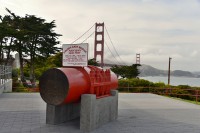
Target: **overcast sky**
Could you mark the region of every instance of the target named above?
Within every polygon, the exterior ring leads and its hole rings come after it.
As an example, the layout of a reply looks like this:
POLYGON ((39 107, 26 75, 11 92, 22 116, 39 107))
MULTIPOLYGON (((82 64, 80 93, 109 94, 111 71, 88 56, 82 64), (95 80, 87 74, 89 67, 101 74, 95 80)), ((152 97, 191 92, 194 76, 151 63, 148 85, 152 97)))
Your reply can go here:
MULTIPOLYGON (((168 60, 170 56, 172 58, 171 67, 172 70, 177 70, 200 71, 200 0, 0 0, 0 15, 4 15, 8 13, 5 10, 6 7, 18 15, 25 16, 25 14, 34 15, 45 19, 49 22, 56 19, 56 26, 57 24, 56 32, 62 34, 63 36, 59 38, 62 44, 68 44, 72 42, 97 22, 99 23, 104 22, 112 40, 114 45, 120 56, 121 60, 117 57, 119 62, 122 60, 127 63, 135 63, 136 57, 136 53, 141 53, 141 63, 149 65, 161 69, 168 70, 168 60)), ((93 47, 94 37, 92 36, 85 41, 90 47, 89 57, 93 58, 93 47)), ((105 45, 105 59, 115 63, 116 61, 105 45)), ((105 32, 106 41, 113 53, 113 55, 116 55, 110 42, 105 32)), ((80 39, 77 43, 81 42, 94 31, 94 27, 86 36, 80 39)))

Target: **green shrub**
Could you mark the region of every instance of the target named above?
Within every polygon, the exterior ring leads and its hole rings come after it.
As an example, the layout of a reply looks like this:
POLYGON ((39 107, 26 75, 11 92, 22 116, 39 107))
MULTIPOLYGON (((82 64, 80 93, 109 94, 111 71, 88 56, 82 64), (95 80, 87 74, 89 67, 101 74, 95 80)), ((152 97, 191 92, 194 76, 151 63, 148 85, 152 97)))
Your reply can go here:
POLYGON ((155 87, 162 87, 160 88, 166 87, 165 83, 161 82, 157 82, 152 85, 155 87))
POLYGON ((149 92, 149 87, 152 86, 153 86, 153 82, 151 82, 147 80, 135 78, 131 78, 133 79, 120 79, 119 82, 119 89, 118 87, 119 92, 149 92))
POLYGON ((194 91, 191 91, 192 87, 188 86, 188 85, 170 86, 166 85, 165 83, 161 82, 154 83, 147 80, 135 78, 131 78, 133 79, 120 79, 119 82, 119 89, 118 87, 119 92, 136 92, 134 93, 141 92, 150 92, 152 93, 165 95, 167 94, 173 97, 176 97, 189 100, 194 100, 195 98, 195 97, 191 95, 194 95, 194 91), (167 87, 170 90, 166 90, 167 87), (189 89, 190 90, 185 90, 185 89, 189 89))
POLYGON ((184 89, 190 89, 193 88, 188 85, 178 85, 177 88, 184 89))
POLYGON ((12 77, 14 78, 18 78, 19 74, 19 69, 12 69, 12 77))
POLYGON ((25 87, 24 87, 22 83, 15 79, 13 81, 13 92, 29 92, 29 90, 25 87))

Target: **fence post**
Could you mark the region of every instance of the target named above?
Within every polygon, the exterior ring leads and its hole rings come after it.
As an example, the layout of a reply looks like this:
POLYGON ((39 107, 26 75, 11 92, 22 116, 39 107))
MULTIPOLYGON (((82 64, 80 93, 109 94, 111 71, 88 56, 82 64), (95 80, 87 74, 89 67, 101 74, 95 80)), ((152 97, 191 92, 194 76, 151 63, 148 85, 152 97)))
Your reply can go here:
POLYGON ((149 94, 150 92, 150 82, 148 88, 149 94))
POLYGON ((3 84, 5 84, 5 66, 3 64, 3 84))
POLYGON ((128 82, 128 93, 129 91, 129 80, 128 82))
POLYGON ((2 83, 2 79, 1 81, 2 77, 2 66, 0 64, 0 86, 2 83))
POLYGON ((8 79, 7 74, 8 76, 8 69, 7 71, 8 66, 5 66, 5 83, 6 83, 8 79))
POLYGON ((196 99, 196 103, 198 103, 198 90, 195 90, 196 95, 195 93, 196 99))
POLYGON ((165 93, 166 97, 168 94, 168 88, 166 88, 165 93))

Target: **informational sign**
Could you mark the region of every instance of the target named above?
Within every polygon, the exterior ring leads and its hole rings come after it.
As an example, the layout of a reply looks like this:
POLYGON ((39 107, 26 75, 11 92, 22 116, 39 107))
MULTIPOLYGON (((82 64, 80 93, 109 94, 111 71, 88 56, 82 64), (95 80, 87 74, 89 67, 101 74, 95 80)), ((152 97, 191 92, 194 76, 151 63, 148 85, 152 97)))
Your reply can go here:
POLYGON ((63 60, 62 62, 63 66, 87 66, 88 64, 88 44, 86 43, 82 44, 64 44, 63 47, 63 60))

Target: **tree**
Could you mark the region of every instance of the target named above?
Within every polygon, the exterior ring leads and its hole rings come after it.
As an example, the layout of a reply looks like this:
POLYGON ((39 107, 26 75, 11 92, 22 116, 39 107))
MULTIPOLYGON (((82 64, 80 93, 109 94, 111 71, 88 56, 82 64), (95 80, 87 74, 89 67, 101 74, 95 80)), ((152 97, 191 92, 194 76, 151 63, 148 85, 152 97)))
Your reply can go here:
POLYGON ((25 15, 25 17, 21 17, 16 15, 8 9, 6 8, 7 12, 8 10, 9 15, 3 16, 5 17, 0 16, 0 48, 0 59, 2 59, 2 56, 5 52, 7 56, 7 61, 10 57, 10 53, 11 51, 15 51, 19 53, 20 69, 20 76, 23 83, 25 79, 23 65, 24 67, 24 58, 30 58, 30 61, 28 61, 30 70, 30 79, 34 84, 35 80, 35 63, 38 58, 47 58, 51 55, 55 54, 61 50, 56 45, 60 43, 57 39, 60 35, 56 33, 52 30, 56 27, 55 22, 56 21, 52 21, 48 23, 45 19, 39 18, 33 15, 25 15))
POLYGON ((1 63, 3 63, 7 64, 8 61, 10 57, 11 48, 13 41, 13 37, 11 33, 13 33, 11 21, 11 19, 9 15, 7 15, 3 17, 1 15, 0 18, 1 22, 0 23, 0 55, 1 63), (7 60, 6 61, 2 60, 4 59, 4 54, 8 55, 7 56, 7 60))
POLYGON ((89 59, 88 61, 88 65, 99 66, 98 62, 93 58, 94 59, 89 59))
MULTIPOLYGON (((35 77, 36 79, 40 79, 38 78, 47 70, 51 68, 60 67, 62 67, 62 52, 60 52, 54 55, 49 56, 48 58, 44 57, 36 57, 34 63, 35 69, 34 67, 35 77)), ((30 64, 27 64, 25 67, 25 74, 26 74, 30 76, 29 67, 30 69, 30 64)))
POLYGON ((139 74, 139 72, 137 68, 138 65, 136 64, 134 64, 130 66, 118 66, 116 65, 111 68, 111 70, 119 76, 121 76, 123 78, 136 78, 139 74))
POLYGON ((20 77, 23 82, 25 81, 24 77, 23 64, 23 58, 25 55, 24 56, 24 51, 26 50, 24 46, 24 45, 23 41, 24 43, 26 39, 26 33, 28 32, 22 29, 22 25, 23 21, 22 21, 21 17, 18 16, 13 13, 8 9, 6 7, 6 9, 10 15, 10 18, 13 18, 11 19, 13 31, 11 34, 13 34, 13 35, 16 40, 14 42, 13 51, 17 51, 19 54, 20 70, 20 77))
POLYGON ((46 63, 50 68, 57 67, 62 67, 62 52, 60 52, 56 54, 47 58, 46 63))
POLYGON ((2 64, 3 60, 3 46, 5 34, 5 31, 4 33, 6 25, 3 23, 3 19, 1 15, 0 17, 0 21, 1 19, 0 26, 0 64, 2 64))
MULTIPOLYGON (((1 49, 0 53, 4 54, 5 52, 6 56, 5 65, 8 65, 8 61, 10 60, 11 54, 10 54, 14 49, 13 50, 14 46, 15 36, 16 30, 15 32, 14 22, 12 17, 8 15, 7 15, 3 17, 1 17, 0 30, 0 37, 1 35, 0 39, 1 43, 0 44, 1 49)), ((3 56, 1 56, 1 59, 3 59, 3 56)))
POLYGON ((25 45, 26 50, 25 52, 30 58, 30 79, 32 83, 35 83, 35 71, 34 73, 35 58, 40 56, 48 58, 51 54, 53 54, 57 53, 60 49, 54 46, 60 43, 57 41, 56 40, 58 36, 61 36, 53 31, 54 26, 55 27, 55 21, 53 21, 49 23, 45 22, 45 19, 37 18, 36 16, 32 15, 27 15, 23 18, 22 29, 25 31, 27 31, 25 45))

